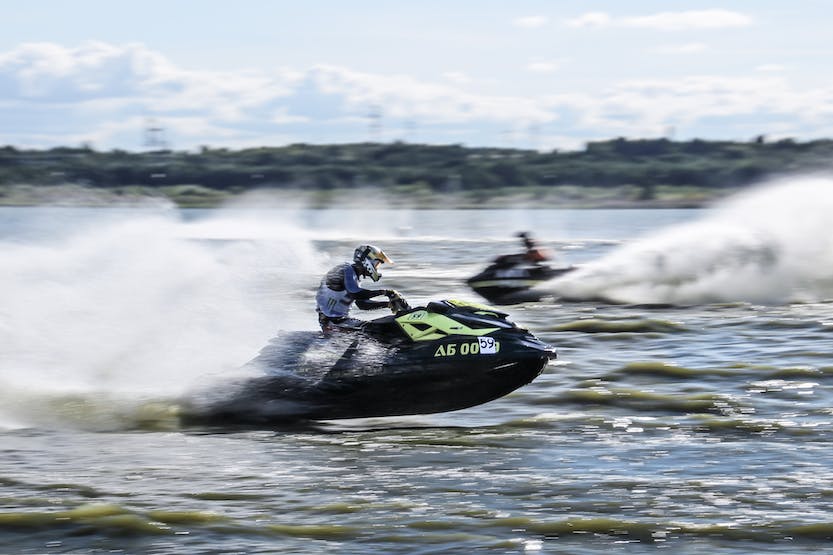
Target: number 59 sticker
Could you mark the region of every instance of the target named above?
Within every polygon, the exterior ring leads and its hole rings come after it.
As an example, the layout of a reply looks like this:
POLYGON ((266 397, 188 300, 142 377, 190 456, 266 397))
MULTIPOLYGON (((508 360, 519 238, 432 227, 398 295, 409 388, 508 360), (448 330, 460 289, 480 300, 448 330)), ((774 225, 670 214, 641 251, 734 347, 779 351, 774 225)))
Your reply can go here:
POLYGON ((480 354, 497 354, 498 345, 494 338, 490 337, 479 337, 479 350, 480 354))

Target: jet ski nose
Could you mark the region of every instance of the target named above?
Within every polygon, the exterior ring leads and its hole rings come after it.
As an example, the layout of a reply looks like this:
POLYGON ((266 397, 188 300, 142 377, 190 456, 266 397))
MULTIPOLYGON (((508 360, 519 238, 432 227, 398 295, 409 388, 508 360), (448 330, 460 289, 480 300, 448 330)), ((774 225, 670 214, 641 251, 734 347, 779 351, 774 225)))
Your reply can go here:
POLYGON ((533 336, 528 336, 521 339, 518 343, 522 346, 532 350, 533 353, 545 355, 548 359, 557 359, 557 350, 552 346, 539 340, 533 336))

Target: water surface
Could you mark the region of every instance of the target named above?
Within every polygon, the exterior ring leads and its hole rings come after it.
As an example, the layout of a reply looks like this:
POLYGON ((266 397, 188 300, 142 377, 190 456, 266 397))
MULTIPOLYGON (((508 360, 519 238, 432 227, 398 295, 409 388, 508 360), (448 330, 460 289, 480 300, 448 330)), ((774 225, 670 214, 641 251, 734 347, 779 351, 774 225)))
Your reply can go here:
POLYGON ((707 210, 361 211, 263 210, 205 211, 158 209, 2 208, 0 218, 0 551, 19 553, 314 553, 544 553, 653 552, 659 548, 675 553, 815 553, 829 548, 833 532, 833 409, 833 293, 826 238, 812 223, 826 220, 827 206, 817 198, 795 219, 778 192, 767 191, 730 207, 707 210), (463 283, 492 257, 516 249, 518 230, 531 230, 561 263, 582 265, 578 278, 550 284, 552 299, 507 308, 511 318, 558 348, 559 357, 537 380, 501 400, 453 413, 385 419, 321 422, 290 429, 185 429, 176 420, 176 398, 191 388, 234 372, 278 329, 315 329, 312 298, 320 275, 365 240, 377 243, 396 260, 381 282, 400 290, 414 304, 445 297, 479 300, 463 283), (808 242, 818 249, 807 265, 808 242))

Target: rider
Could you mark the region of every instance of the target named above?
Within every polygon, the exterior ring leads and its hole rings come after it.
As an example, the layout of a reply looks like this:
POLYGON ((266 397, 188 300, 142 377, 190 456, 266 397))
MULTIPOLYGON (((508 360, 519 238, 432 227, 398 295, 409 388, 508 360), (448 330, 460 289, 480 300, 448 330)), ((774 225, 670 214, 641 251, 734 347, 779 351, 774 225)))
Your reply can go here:
POLYGON ((365 322, 358 319, 349 317, 349 312, 354 300, 359 309, 370 310, 388 307, 393 309, 395 299, 400 298, 395 290, 375 290, 362 288, 359 283, 362 277, 370 277, 375 283, 382 277, 378 269, 381 263, 394 263, 382 250, 372 245, 362 245, 355 249, 352 263, 345 262, 334 267, 322 278, 316 297, 318 317, 322 330, 326 332, 336 329, 349 330, 361 329, 365 322), (388 301, 373 301, 369 299, 386 294, 388 301))
POLYGON ((549 254, 546 250, 539 247, 528 232, 520 232, 516 235, 521 239, 526 250, 524 256, 527 261, 534 263, 538 263, 546 261, 551 258, 549 254))
POLYGON ((492 261, 496 265, 500 268, 507 268, 531 263, 537 265, 551 259, 551 257, 547 250, 540 247, 536 243, 529 232, 520 232, 515 235, 520 238, 526 252, 499 256, 492 261))

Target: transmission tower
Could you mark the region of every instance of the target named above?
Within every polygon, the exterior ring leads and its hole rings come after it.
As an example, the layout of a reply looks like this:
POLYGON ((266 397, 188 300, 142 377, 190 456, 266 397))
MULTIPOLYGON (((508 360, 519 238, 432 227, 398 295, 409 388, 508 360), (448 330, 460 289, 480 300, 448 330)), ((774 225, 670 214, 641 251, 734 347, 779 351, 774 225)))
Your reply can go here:
POLYGON ((168 150, 168 143, 165 136, 165 129, 153 119, 149 119, 146 124, 145 131, 144 146, 150 150, 168 150))
POLYGON ((370 136, 372 142, 381 142, 382 128, 382 110, 378 105, 374 104, 370 108, 368 115, 370 136))

